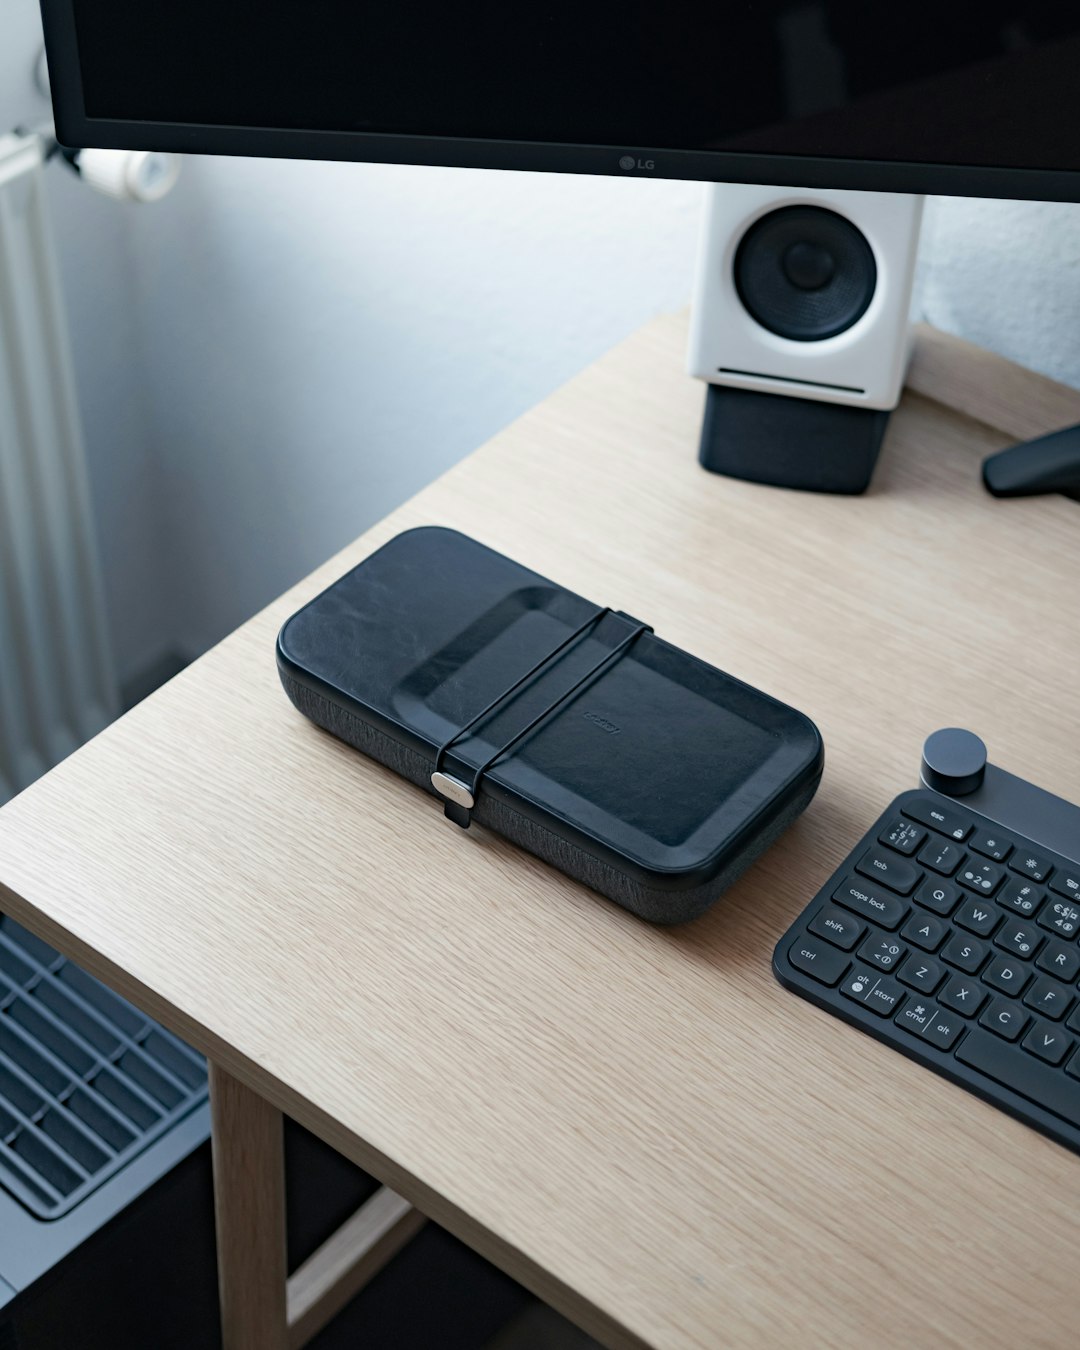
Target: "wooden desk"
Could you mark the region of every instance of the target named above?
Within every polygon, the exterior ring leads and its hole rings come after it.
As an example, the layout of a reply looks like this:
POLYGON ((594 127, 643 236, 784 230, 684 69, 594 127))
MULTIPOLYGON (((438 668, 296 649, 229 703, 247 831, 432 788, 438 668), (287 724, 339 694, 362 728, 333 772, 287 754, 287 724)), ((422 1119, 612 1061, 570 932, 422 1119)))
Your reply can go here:
MULTIPOLYGON (((1080 507, 1059 497, 996 503, 979 486, 979 458, 1015 438, 1080 419, 1080 396, 933 332, 922 333, 908 396, 895 418, 872 492, 864 499, 815 498, 706 476, 694 461, 703 390, 682 374, 683 319, 655 321, 387 519, 0 812, 1 905, 204 1051, 216 1062, 224 1128, 249 1123, 254 1091, 316 1132, 613 1347, 890 1346, 1074 1346, 1079 1158, 780 989, 769 971, 774 941, 883 804, 914 780, 924 733, 949 723, 982 731, 996 761, 1071 799, 1080 799, 1080 507), (707 917, 680 931, 652 929, 492 836, 448 826, 433 800, 314 729, 294 712, 277 684, 272 643, 279 624, 299 605, 397 531, 425 522, 453 525, 594 599, 647 617, 663 635, 811 714, 826 738, 827 772, 812 808, 707 917)), ((268 1331, 242 1328, 243 1273, 226 1263, 232 1344, 282 1345, 281 1302, 266 1297, 268 1331)), ((250 1190, 226 1138, 222 1160, 224 1228, 251 1237, 250 1190)), ((274 1111, 265 1107, 240 1158, 274 1157, 274 1111)), ((265 1287, 277 1257, 250 1239, 254 1287, 265 1287)), ((274 1230, 274 1187, 261 1192, 274 1230)))

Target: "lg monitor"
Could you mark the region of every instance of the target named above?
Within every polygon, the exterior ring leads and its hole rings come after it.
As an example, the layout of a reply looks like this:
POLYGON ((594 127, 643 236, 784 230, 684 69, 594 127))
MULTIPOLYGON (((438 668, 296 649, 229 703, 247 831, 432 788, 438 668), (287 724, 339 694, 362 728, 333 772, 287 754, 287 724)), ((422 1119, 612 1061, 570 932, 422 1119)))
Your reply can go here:
POLYGON ((268 0, 43 0, 58 136, 67 145, 563 171, 906 192, 1080 200, 1080 127, 1076 72, 1080 67, 1080 8, 1059 0, 912 0, 892 6, 857 0, 620 0, 554 0, 521 8, 485 0, 450 6, 437 0, 308 0, 302 5, 268 0))

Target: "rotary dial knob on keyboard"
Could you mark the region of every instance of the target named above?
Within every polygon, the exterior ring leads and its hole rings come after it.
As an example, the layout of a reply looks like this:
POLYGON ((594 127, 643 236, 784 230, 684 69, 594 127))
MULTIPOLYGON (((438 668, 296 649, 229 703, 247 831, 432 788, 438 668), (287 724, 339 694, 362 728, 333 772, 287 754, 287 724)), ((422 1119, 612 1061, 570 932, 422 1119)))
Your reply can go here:
POLYGON ((926 739, 923 749, 921 776, 927 786, 939 792, 954 797, 966 795, 976 790, 983 782, 987 761, 987 749, 981 738, 969 731, 959 728, 945 728, 935 732, 926 739))

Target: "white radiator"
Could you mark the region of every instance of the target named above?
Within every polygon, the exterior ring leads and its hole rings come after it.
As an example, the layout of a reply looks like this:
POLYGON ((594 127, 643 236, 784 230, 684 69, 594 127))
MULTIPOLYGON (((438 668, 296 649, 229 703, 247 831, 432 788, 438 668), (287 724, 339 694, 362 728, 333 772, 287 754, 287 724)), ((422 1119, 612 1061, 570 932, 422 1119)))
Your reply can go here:
POLYGON ((118 699, 108 636, 67 331, 44 191, 42 151, 37 137, 0 136, 0 802, 15 793, 102 728, 118 711, 118 699))

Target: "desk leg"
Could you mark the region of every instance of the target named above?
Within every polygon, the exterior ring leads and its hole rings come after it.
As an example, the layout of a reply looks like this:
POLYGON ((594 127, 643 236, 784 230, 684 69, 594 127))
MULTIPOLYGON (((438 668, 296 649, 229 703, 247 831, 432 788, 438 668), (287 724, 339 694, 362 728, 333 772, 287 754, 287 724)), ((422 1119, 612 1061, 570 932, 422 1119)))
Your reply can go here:
POLYGON ((219 1066, 211 1063, 209 1073, 219 1285, 224 1350, 286 1350, 288 1339, 286 1316, 286 1254, 282 1113, 219 1066))

